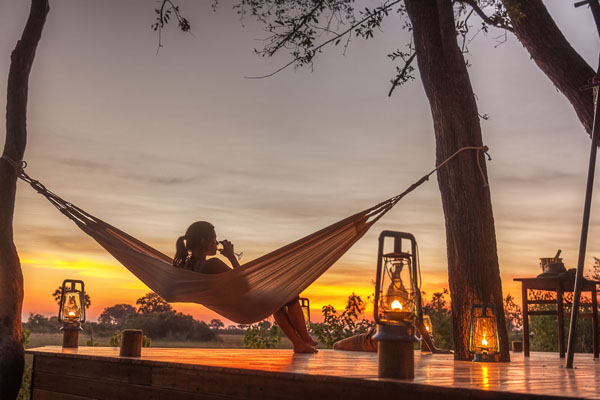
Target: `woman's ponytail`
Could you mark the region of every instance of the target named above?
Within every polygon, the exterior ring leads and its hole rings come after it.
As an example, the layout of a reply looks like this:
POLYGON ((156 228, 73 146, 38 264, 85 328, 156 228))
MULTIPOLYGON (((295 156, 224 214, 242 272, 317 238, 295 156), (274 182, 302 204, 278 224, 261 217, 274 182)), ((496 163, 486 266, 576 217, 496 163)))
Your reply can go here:
POLYGON ((185 244, 185 236, 182 236, 177 239, 176 244, 176 252, 175 256, 173 260, 173 265, 176 267, 184 267, 189 253, 187 248, 185 244))
POLYGON ((214 240, 215 234, 213 225, 205 221, 197 221, 190 225, 186 231, 185 235, 178 238, 176 242, 176 253, 172 263, 176 267, 184 268, 189 257, 190 251, 195 250, 200 246, 202 246, 203 241, 214 240))

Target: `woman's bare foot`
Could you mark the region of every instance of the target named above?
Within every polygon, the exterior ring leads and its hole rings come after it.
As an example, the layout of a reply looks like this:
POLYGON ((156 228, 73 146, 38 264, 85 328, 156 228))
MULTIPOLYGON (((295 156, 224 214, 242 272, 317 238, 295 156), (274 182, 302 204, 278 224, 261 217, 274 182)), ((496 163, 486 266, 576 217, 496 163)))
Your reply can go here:
POLYGON ((317 349, 310 345, 303 342, 296 345, 294 345, 293 348, 295 353, 317 353, 318 351, 317 349))
POLYGON ((309 336, 306 338, 302 338, 305 343, 313 347, 316 347, 318 344, 318 342, 313 339, 311 339, 313 338, 309 336))

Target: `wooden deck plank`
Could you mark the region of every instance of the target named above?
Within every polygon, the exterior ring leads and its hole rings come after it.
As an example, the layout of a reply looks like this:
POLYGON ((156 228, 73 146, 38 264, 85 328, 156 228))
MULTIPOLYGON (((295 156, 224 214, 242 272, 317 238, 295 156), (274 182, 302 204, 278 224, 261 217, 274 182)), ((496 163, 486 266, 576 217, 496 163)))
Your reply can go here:
POLYGON ((32 394, 32 398, 39 400, 93 400, 88 397, 76 396, 66 394, 43 390, 38 389, 34 389, 32 394))
MULTIPOLYGON (((387 393, 383 388, 388 384, 389 393, 402 393, 403 397, 430 400, 460 393, 468 398, 538 398, 542 396, 560 398, 600 398, 600 364, 589 354, 576 354, 575 361, 576 368, 572 370, 562 368, 563 362, 556 353, 534 353, 526 359, 522 354, 513 354, 511 363, 478 363, 454 361, 451 355, 436 355, 415 353, 415 380, 385 380, 377 377, 377 357, 376 353, 346 352, 323 350, 316 354, 295 354, 289 350, 211 349, 143 349, 141 358, 119 358, 117 348, 95 348, 63 349, 59 347, 44 347, 27 351, 36 355, 35 369, 48 378, 61 362, 67 366, 65 374, 78 378, 81 386, 89 379, 102 379, 113 382, 114 389, 133 385, 139 391, 150 386, 159 391, 197 393, 235 398, 256 397, 256 393, 262 393, 261 398, 293 398, 299 393, 304 393, 309 398, 363 398, 373 392, 387 393), (274 393, 281 396, 275 397, 268 395, 274 393)), ((35 380, 33 388, 44 390, 35 380)), ((75 395, 81 395, 85 392, 70 392, 75 395)))
POLYGON ((109 384, 102 384, 96 379, 68 376, 58 373, 54 373, 36 372, 34 376, 34 383, 36 390, 41 390, 59 393, 66 398, 76 399, 84 396, 91 399, 100 400, 135 400, 139 399, 150 400, 171 400, 175 399, 180 400, 230 400, 230 397, 214 395, 203 393, 193 393, 154 388, 150 386, 131 384, 120 382, 112 382, 109 384))

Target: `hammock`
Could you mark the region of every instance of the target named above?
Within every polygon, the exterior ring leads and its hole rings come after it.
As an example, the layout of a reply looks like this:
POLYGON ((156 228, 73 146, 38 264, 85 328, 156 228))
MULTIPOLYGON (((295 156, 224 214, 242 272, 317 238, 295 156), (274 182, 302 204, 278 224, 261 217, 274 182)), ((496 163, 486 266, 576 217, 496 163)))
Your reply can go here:
MULTIPOLYGON (((204 274, 173 267, 170 257, 64 200, 44 187, 40 182, 29 177, 23 170, 25 162, 22 167, 7 157, 2 157, 16 168, 21 179, 29 183, 36 191, 44 196, 62 213, 77 224, 79 228, 94 239, 139 279, 168 302, 192 302, 201 304, 230 320, 243 325, 259 321, 269 316, 293 299, 326 271, 357 241, 364 235, 375 222, 389 211, 399 200, 426 181, 439 168, 463 150, 478 150, 477 161, 479 166, 479 152, 487 151, 487 147, 463 147, 402 193, 361 212, 355 214, 303 238, 227 272, 218 274, 204 274)), ((480 173, 485 177, 480 165, 480 173)))

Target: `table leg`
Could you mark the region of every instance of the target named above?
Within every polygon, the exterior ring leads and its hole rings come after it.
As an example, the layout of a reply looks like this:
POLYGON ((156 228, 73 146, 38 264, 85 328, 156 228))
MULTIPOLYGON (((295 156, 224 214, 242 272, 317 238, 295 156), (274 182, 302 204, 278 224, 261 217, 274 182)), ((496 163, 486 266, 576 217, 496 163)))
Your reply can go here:
POLYGON ((527 286, 524 281, 522 284, 522 301, 523 323, 523 350, 525 358, 530 356, 529 330, 528 311, 528 295, 527 286))
POLYGON ((593 342, 593 348, 594 358, 599 358, 599 343, 598 320, 598 312, 597 295, 596 286, 594 285, 591 291, 592 297, 592 320, 593 342))
POLYGON ((559 281, 557 288, 557 295, 556 299, 557 303, 558 337, 559 354, 560 358, 565 358, 565 346, 564 323, 563 295, 563 290, 559 281))

